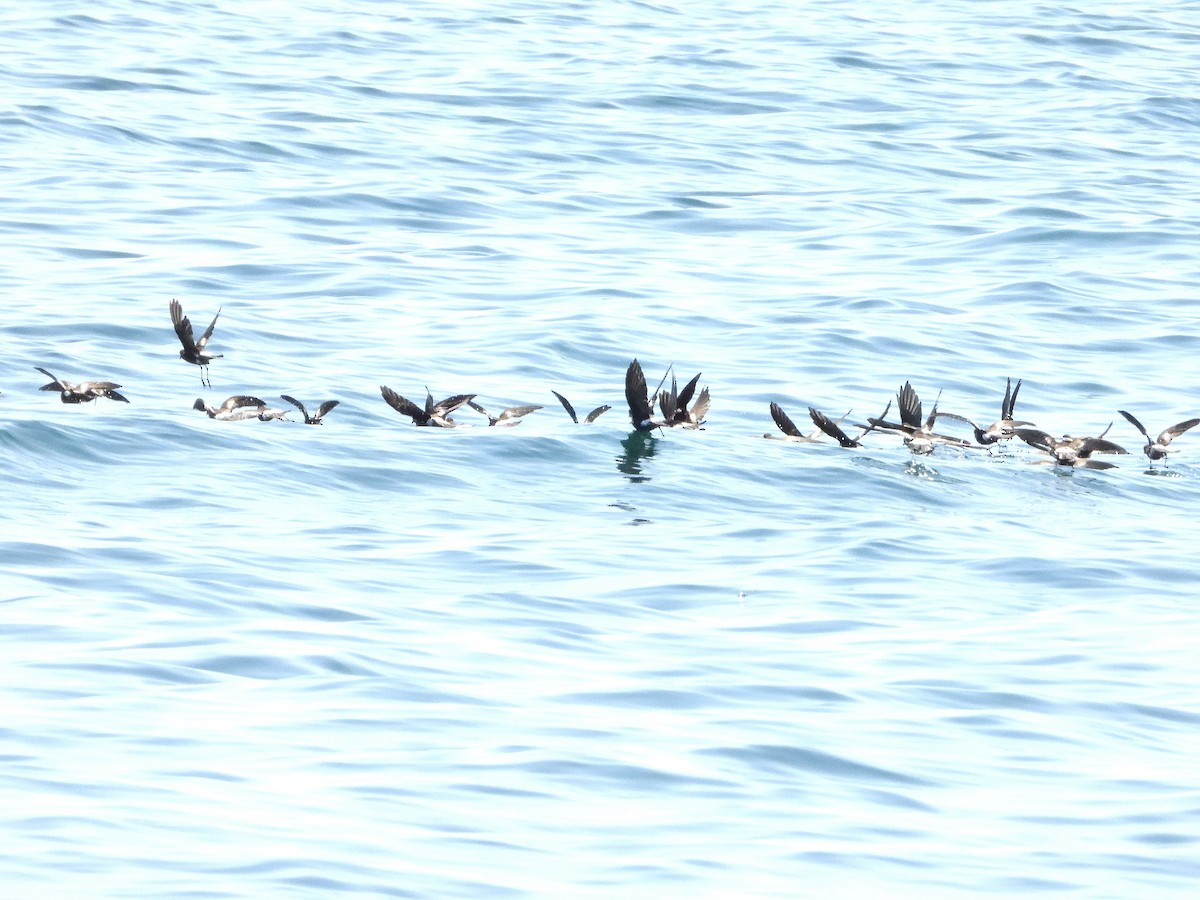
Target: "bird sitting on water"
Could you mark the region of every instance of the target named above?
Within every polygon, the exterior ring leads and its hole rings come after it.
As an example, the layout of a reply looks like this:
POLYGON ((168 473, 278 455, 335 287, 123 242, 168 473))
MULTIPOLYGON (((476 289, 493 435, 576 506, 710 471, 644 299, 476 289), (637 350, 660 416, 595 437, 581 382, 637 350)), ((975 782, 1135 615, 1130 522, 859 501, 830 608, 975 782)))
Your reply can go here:
POLYGON ((294 398, 288 395, 280 395, 281 399, 289 403, 298 409, 303 416, 305 424, 314 425, 318 425, 322 424, 323 417, 341 403, 337 400, 330 400, 322 403, 315 414, 310 415, 303 404, 294 398))
MULTIPOLYGON (((560 402, 574 423, 580 424, 580 421, 573 406, 562 394, 552 390, 552 392, 560 402)), ((601 415, 612 408, 609 404, 604 404, 594 409, 585 416, 583 424, 590 424, 601 415)))
POLYGON ((75 404, 89 402, 101 397, 128 403, 128 399, 117 391, 122 385, 106 381, 86 381, 74 384, 60 379, 44 368, 35 367, 35 369, 50 378, 51 382, 38 389, 42 391, 60 391, 60 401, 65 404, 75 404))
POLYGON ((1102 437, 1108 432, 1107 427, 1100 437, 1074 437, 1066 435, 1059 439, 1037 429, 1027 428, 1016 428, 1014 434, 1026 443, 1050 455, 1054 465, 1082 468, 1101 469, 1115 468, 1114 464, 1091 459, 1092 453, 1126 454, 1127 450, 1102 437))
POLYGON ((1146 429, 1138 419, 1130 413, 1124 410, 1117 410, 1146 438, 1146 443, 1143 449, 1144 454, 1152 461, 1163 459, 1172 451, 1168 449, 1173 439, 1200 423, 1200 418, 1194 418, 1181 422, 1166 429, 1159 434, 1156 439, 1152 440, 1146 429))
POLYGON ((486 409, 472 400, 466 404, 489 419, 489 426, 503 426, 512 427, 520 424, 522 417, 530 413, 545 408, 539 405, 526 405, 510 407, 505 409, 495 416, 491 415, 486 409))
POLYGON ((476 395, 455 395, 435 403, 428 389, 424 408, 419 407, 413 402, 403 397, 387 386, 381 386, 380 390, 383 398, 392 408, 404 415, 410 416, 413 420, 413 424, 419 426, 448 428, 463 427, 449 415, 475 398, 476 395))
POLYGON ((1021 421, 1013 419, 1016 398, 1022 383, 1020 379, 1013 388, 1010 377, 1006 382, 1006 391, 1002 402, 1000 419, 984 429, 968 417, 946 412, 938 412, 936 417, 951 419, 963 422, 972 426, 976 440, 980 445, 989 446, 1012 437, 1016 428, 1033 426, 1033 422, 1021 421))
POLYGON ((222 308, 220 308, 210 324, 198 341, 194 339, 193 329, 189 318, 183 314, 181 304, 173 298, 168 305, 174 329, 183 347, 179 354, 180 358, 201 368, 202 386, 212 387, 206 375, 210 361, 215 358, 221 358, 224 354, 213 354, 205 348, 212 335, 222 308))
POLYGON ((255 396, 237 395, 226 398, 219 407, 214 407, 202 398, 195 399, 193 409, 203 411, 211 418, 223 421, 237 421, 255 418, 266 420, 273 418, 282 418, 283 411, 269 410, 265 402, 255 396))

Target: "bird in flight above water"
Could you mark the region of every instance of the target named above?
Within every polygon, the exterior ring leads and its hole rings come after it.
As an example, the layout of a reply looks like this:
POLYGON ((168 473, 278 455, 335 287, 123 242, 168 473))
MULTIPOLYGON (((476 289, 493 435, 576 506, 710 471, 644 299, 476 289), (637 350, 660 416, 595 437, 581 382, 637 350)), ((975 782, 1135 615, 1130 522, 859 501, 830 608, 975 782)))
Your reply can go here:
POLYGON ((224 354, 213 354, 205 348, 212 336, 221 308, 198 341, 194 339, 193 329, 189 318, 183 314, 181 304, 173 298, 168 305, 174 329, 183 347, 179 353, 180 358, 201 368, 202 386, 212 387, 206 375, 210 361, 215 358, 221 358, 224 354))
POLYGON ((1117 410, 1146 438, 1146 443, 1143 449, 1144 454, 1152 461, 1164 459, 1169 452, 1175 452, 1168 449, 1173 439, 1200 423, 1200 419, 1196 418, 1190 419, 1172 426, 1161 432, 1156 439, 1152 440, 1142 423, 1130 413, 1124 410, 1117 410))

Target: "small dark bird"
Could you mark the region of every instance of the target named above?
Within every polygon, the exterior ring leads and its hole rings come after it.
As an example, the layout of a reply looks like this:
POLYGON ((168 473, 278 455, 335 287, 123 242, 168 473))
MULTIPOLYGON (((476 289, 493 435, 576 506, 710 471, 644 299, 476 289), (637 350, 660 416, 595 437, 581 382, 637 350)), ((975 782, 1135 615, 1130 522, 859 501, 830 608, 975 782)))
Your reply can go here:
POLYGON ((697 374, 680 392, 677 388, 675 376, 671 370, 671 391, 663 390, 659 391, 659 405, 663 420, 671 426, 698 429, 702 425, 710 404, 709 392, 707 387, 702 390, 689 411, 688 406, 695 392, 701 373, 697 374))
POLYGON ((901 417, 901 424, 888 423, 883 417, 867 419, 873 428, 902 432, 905 436, 903 441, 913 453, 930 454, 938 443, 959 447, 969 447, 970 443, 959 438, 934 433, 932 429, 939 414, 936 400, 932 410, 927 418, 922 418, 922 404, 915 390, 907 380, 896 396, 901 417))
POLYGON ((820 439, 816 437, 816 432, 806 435, 799 429, 777 402, 771 402, 770 411, 772 418, 782 435, 767 433, 762 436, 767 439, 780 440, 802 443, 821 443, 820 439))
MULTIPOLYGON (((851 438, 842 430, 838 423, 830 419, 827 415, 812 407, 807 408, 811 419, 820 431, 833 438, 844 448, 857 448, 862 446, 859 440, 851 438)), ((859 436, 860 439, 867 431, 863 431, 859 436)))
MULTIPOLYGON (((580 424, 575 410, 568 400, 562 395, 556 391, 551 391, 558 399, 572 420, 575 424, 580 424)), ((585 418, 583 424, 590 424, 601 415, 612 408, 610 405, 605 404, 593 409, 585 418)))
POLYGON ((427 396, 424 409, 398 394, 388 386, 380 386, 382 398, 395 410, 412 418, 415 426, 451 428, 461 426, 451 418, 450 414, 473 399, 477 395, 454 395, 435 404, 427 387, 427 396))
MULTIPOLYGON (((201 398, 196 399, 193 405, 193 409, 203 411, 211 418, 223 421, 237 421, 263 417, 263 413, 282 412, 268 410, 266 405, 260 398, 244 395, 236 395, 227 398, 219 407, 212 407, 208 402, 201 398)), ((268 415, 268 418, 277 418, 280 416, 268 415)))
POLYGON ((201 367, 202 386, 211 387, 211 382, 205 377, 210 361, 215 358, 221 358, 224 354, 214 354, 205 349, 212 335, 221 310, 220 308, 210 324, 198 341, 194 340, 192 325, 189 318, 183 314, 181 305, 175 298, 168 303, 174 329, 183 347, 179 354, 180 358, 187 362, 201 367))
POLYGON ((1200 418, 1193 418, 1177 424, 1161 432, 1156 439, 1152 440, 1142 423, 1128 411, 1118 410, 1146 439, 1146 444, 1143 448, 1144 454, 1152 461, 1164 459, 1169 452, 1175 452, 1168 449, 1173 439, 1200 423, 1200 418))
POLYGON ((42 391, 59 391, 61 403, 74 404, 89 402, 101 397, 128 403, 128 399, 117 391, 122 385, 106 381, 86 381, 75 384, 70 383, 58 378, 47 370, 40 367, 34 368, 51 379, 50 383, 38 389, 42 391))
POLYGON ((308 413, 304 405, 294 398, 288 395, 280 395, 281 399, 289 403, 298 409, 303 416, 305 424, 314 425, 320 425, 324 416, 339 405, 340 401, 336 400, 330 400, 322 403, 315 414, 311 415, 308 413))
POLYGON ((1033 426, 1031 422, 1015 420, 1013 416, 1018 392, 1021 386, 1020 379, 1013 388, 1010 377, 1006 382, 1006 392, 1002 401, 1001 418, 984 429, 969 418, 951 413, 938 412, 936 417, 952 419, 963 422, 972 426, 976 440, 980 445, 989 446, 1012 437, 1016 428, 1033 426))
POLYGON ((506 408, 498 416, 493 416, 484 408, 470 399, 466 404, 489 419, 489 426, 505 426, 512 427, 520 424, 521 418, 530 413, 545 408, 539 405, 525 405, 506 408))
POLYGON ((1014 434, 1026 443, 1050 455, 1054 465, 1083 468, 1102 469, 1116 468, 1114 464, 1091 459, 1092 453, 1127 454, 1125 449, 1101 437, 1073 437, 1066 435, 1061 438, 1055 438, 1045 432, 1030 428, 1016 428, 1014 434))
POLYGON ((673 376, 671 390, 658 393, 671 369, 664 376, 654 393, 648 392, 643 371, 638 360, 634 359, 627 368, 625 390, 631 420, 636 430, 649 431, 656 428, 675 427, 698 429, 702 426, 710 405, 710 395, 707 387, 700 392, 690 410, 687 405, 691 400, 700 377, 699 373, 679 392, 673 376), (653 413, 656 398, 663 416, 656 419, 653 413))

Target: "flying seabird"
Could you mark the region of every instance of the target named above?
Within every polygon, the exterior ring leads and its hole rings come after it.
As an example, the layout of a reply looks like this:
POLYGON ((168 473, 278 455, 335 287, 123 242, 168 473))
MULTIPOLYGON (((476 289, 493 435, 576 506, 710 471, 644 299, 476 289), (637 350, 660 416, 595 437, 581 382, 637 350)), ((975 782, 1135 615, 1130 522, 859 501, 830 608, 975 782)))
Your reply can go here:
POLYGON ((696 389, 701 373, 699 373, 685 385, 682 391, 678 390, 675 377, 672 368, 671 373, 671 387, 669 391, 663 389, 659 393, 659 407, 664 422, 671 426, 698 429, 703 423, 710 404, 710 396, 707 386, 701 391, 691 409, 687 409, 696 389))
MULTIPOLYGON (((1125 449, 1101 437, 1074 437, 1066 435, 1059 439, 1037 429, 1027 428, 1016 428, 1014 434, 1028 444, 1050 455, 1055 465, 1097 469, 1115 468, 1114 464, 1091 459, 1092 453, 1127 454, 1125 449)), ((1107 433, 1107 427, 1102 435, 1107 433)))
POLYGON ((183 314, 181 305, 175 298, 168 303, 174 329, 183 347, 178 356, 187 362, 201 367, 202 386, 211 387, 211 382, 207 380, 206 374, 211 358, 221 358, 224 354, 213 354, 205 349, 213 333, 217 319, 221 311, 221 307, 210 324, 198 341, 194 340, 192 325, 189 318, 183 314))
POLYGON ((989 446, 1012 437, 1016 428, 1033 426, 1031 422, 1015 420, 1013 416, 1018 392, 1021 386, 1020 379, 1013 388, 1010 377, 1006 382, 1006 390, 1002 403, 1000 419, 984 429, 972 420, 966 417, 952 413, 938 412, 936 417, 952 419, 963 422, 972 426, 976 440, 980 445, 989 446))
POLYGON ((398 394, 388 386, 380 386, 382 398, 395 410, 412 418, 414 425, 420 426, 449 428, 461 426, 450 418, 450 414, 473 399, 477 395, 454 395, 435 404, 427 387, 427 396, 424 409, 398 394))
MULTIPOLYGON (((226 421, 236 421, 254 418, 261 418, 264 413, 281 412, 268 410, 266 405, 260 398, 244 395, 236 395, 227 398, 220 406, 215 408, 202 398, 197 398, 193 405, 193 409, 206 412, 210 418, 226 421)), ((278 418, 279 416, 268 415, 268 418, 278 418)))
POLYGON ((489 419, 489 426, 515 426, 520 424, 521 418, 530 413, 545 408, 539 405, 525 405, 506 408, 496 416, 492 416, 487 410, 470 399, 466 404, 489 419))
POLYGON ((74 404, 89 402, 101 397, 128 403, 128 399, 117 391, 122 385, 106 381, 86 381, 75 384, 60 379, 44 368, 35 367, 35 369, 50 378, 51 382, 38 389, 42 391, 59 391, 61 403, 74 404))
POLYGON ((1139 420, 1130 413, 1124 410, 1117 410, 1146 438, 1146 443, 1143 449, 1144 454, 1152 461, 1165 458, 1169 452, 1175 452, 1168 449, 1173 439, 1200 423, 1200 418, 1193 418, 1177 424, 1161 432, 1155 440, 1151 439, 1145 428, 1139 420))
MULTIPOLYGON (((558 399, 575 424, 580 424, 575 410, 568 400, 562 395, 556 391, 551 391, 558 399)), ((592 410, 584 419, 583 424, 590 424, 601 415, 612 408, 609 404, 604 404, 592 410)))
POLYGON ((868 423, 874 428, 900 432, 905 435, 904 442, 913 453, 927 454, 932 452, 936 444, 943 443, 962 448, 970 446, 968 442, 959 438, 939 434, 931 431, 939 414, 937 407, 937 399, 927 419, 922 417, 922 404, 916 392, 907 380, 898 393, 897 398, 901 419, 901 424, 889 423, 883 416, 876 418, 868 418, 868 423))
POLYGON ((291 404, 300 411, 304 419, 304 424, 315 425, 322 424, 322 418, 338 405, 341 402, 337 400, 330 400, 322 403, 315 414, 311 415, 308 413, 304 405, 294 398, 288 395, 280 395, 281 399, 291 404))

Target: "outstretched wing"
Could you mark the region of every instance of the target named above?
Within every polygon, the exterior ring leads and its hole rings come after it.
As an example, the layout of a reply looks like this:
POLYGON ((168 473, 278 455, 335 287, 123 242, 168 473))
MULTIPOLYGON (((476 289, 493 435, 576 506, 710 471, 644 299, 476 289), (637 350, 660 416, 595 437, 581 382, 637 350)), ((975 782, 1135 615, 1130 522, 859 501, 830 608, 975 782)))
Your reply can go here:
POLYGON ((185 350, 192 351, 196 350, 192 325, 189 318, 183 314, 181 305, 178 300, 172 299, 169 304, 171 318, 174 329, 185 350))
POLYGON ((1149 444, 1150 442, 1150 438, 1143 424, 1133 415, 1127 411, 1123 410, 1118 410, 1118 412, 1136 428, 1146 439, 1149 444))
MULTIPOLYGON (((203 350, 213 333, 216 323, 221 311, 220 307, 218 312, 195 346, 197 351, 203 350)), ((190 323, 189 325, 189 335, 190 333, 190 323)))
POLYGON ((319 407, 315 419, 319 420, 339 405, 340 401, 338 400, 330 400, 323 402, 319 407))
POLYGON ((404 415, 410 416, 418 424, 425 424, 431 418, 423 409, 410 400, 398 394, 388 386, 381 386, 380 390, 383 398, 392 408, 404 415))
POLYGON ((597 418, 605 412, 611 409, 611 405, 605 404, 592 410, 585 418, 585 424, 591 424, 597 418))
POLYGON ((281 399, 289 403, 298 409, 307 421, 309 417, 305 408, 298 400, 288 395, 280 395, 281 399))
POLYGON ((575 410, 568 400, 562 395, 556 391, 551 391, 558 399, 574 423, 578 424, 578 419, 575 410))
POLYGON ((771 402, 770 407, 770 412, 773 419, 780 431, 787 435, 792 437, 803 438, 804 436, 782 408, 777 402, 771 402))
POLYGON ((846 435, 839 425, 822 412, 812 407, 809 407, 810 418, 821 431, 838 442, 840 446, 846 448, 861 447, 860 443, 846 435))
POLYGON ((1200 419, 1195 418, 1179 423, 1163 431, 1159 438, 1159 442, 1165 445, 1169 443, 1173 438, 1177 437, 1198 424, 1200 424, 1200 419))
POLYGON ((645 430, 652 427, 652 411, 643 370, 636 358, 628 365, 625 383, 625 393, 632 423, 636 429, 645 430))
POLYGON ((923 425, 922 416, 922 404, 915 390, 907 380, 897 394, 898 407, 903 425, 919 430, 923 425))

